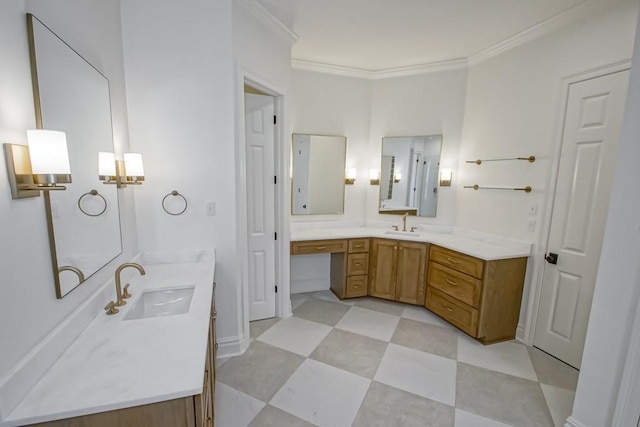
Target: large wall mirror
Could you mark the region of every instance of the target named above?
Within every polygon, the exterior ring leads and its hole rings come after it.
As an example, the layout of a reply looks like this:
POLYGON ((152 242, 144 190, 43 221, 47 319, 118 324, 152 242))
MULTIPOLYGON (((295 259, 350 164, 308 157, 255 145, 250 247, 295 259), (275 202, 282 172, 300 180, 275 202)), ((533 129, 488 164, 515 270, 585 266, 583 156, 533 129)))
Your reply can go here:
POLYGON ((343 214, 344 210, 346 137, 299 134, 293 134, 292 143, 292 215, 323 214, 343 214))
POLYGON ((437 209, 439 165, 442 145, 442 135, 432 135, 428 136, 392 137, 383 137, 380 175, 379 214, 406 214, 427 217, 435 217, 437 209))
POLYGON ((103 185, 98 178, 98 151, 114 152, 112 128, 109 83, 103 75, 33 15, 27 15, 37 127, 66 132, 72 180, 65 191, 58 191, 44 197, 51 197, 47 212, 57 298, 62 298, 81 283, 121 253, 122 248, 117 189, 115 185, 103 185))

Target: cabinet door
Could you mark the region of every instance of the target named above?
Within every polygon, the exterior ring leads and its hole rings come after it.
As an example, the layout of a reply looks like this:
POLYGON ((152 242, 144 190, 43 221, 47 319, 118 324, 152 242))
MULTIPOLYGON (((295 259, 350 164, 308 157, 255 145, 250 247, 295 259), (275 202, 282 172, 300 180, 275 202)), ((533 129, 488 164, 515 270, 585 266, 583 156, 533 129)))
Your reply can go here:
POLYGON ((396 283, 398 242, 389 240, 379 239, 372 240, 372 249, 370 263, 370 274, 369 295, 376 297, 394 300, 395 296, 396 283))
POLYGON ((424 305, 425 299, 426 277, 427 249, 428 245, 422 243, 398 242, 397 271, 397 279, 395 299, 398 301, 411 304, 424 305))

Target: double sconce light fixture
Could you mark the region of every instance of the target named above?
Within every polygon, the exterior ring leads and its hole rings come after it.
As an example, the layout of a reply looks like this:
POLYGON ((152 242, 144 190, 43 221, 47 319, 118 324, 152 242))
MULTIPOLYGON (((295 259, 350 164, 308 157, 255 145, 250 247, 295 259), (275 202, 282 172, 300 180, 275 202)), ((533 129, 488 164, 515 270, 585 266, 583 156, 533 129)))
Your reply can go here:
POLYGON ((124 160, 116 160, 114 153, 108 152, 98 152, 98 159, 99 179, 105 184, 115 184, 118 188, 122 188, 128 185, 141 185, 144 180, 144 169, 141 153, 123 153, 124 160))
MULTIPOLYGON (((444 187, 451 186, 452 178, 452 169, 440 169, 439 186, 444 187)), ((380 185, 380 170, 372 168, 370 171, 370 185, 380 185)), ((394 183, 400 183, 402 179, 402 173, 398 172, 394 174, 393 179, 394 183)))
MULTIPOLYGON (((3 144, 8 172, 12 198, 17 199, 39 196, 41 191, 65 190, 66 186, 60 185, 72 182, 66 135, 64 132, 49 130, 27 130, 27 137, 28 145, 23 145, 8 143, 3 144)), ((140 185, 144 180, 144 171, 141 153, 124 153, 124 161, 116 161, 113 153, 99 153, 99 178, 106 184, 115 184, 120 188, 129 185, 140 185)))
POLYGON ((67 188, 59 184, 72 183, 66 136, 64 132, 38 129, 40 130, 27 130, 27 136, 28 146, 8 143, 3 144, 4 148, 11 190, 13 199, 18 199, 39 196, 41 191, 65 190, 67 188))

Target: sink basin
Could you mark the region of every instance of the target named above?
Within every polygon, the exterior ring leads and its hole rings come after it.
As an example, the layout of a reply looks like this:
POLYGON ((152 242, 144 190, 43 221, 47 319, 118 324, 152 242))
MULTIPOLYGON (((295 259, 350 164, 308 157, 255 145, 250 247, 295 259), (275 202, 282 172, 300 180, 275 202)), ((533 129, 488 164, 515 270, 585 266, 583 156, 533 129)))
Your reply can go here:
POLYGON ((187 313, 189 310, 195 286, 190 286, 152 290, 143 292, 124 318, 124 320, 130 320, 156 317, 169 316, 187 313))
POLYGON ((419 233, 406 231, 399 231, 391 230, 384 233, 387 235, 396 235, 408 237, 415 237, 419 236, 419 233))

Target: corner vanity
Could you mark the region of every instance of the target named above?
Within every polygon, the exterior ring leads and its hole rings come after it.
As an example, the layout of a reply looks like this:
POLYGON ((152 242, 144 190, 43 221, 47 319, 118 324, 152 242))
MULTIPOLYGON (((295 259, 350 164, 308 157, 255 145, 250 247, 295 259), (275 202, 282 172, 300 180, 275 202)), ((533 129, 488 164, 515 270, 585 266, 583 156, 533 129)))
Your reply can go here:
POLYGON ((292 230, 291 255, 330 254, 330 289, 340 299, 370 296, 424 307, 484 344, 514 339, 516 334, 530 244, 504 239, 489 240, 472 233, 403 232, 367 227, 353 228, 292 230))
MULTIPOLYGON (((156 265, 142 262, 147 274, 143 276, 134 276, 130 278, 132 298, 113 315, 106 315, 105 311, 96 311, 94 319, 0 425, 7 426, 39 425, 46 426, 85 426, 212 427, 214 420, 215 365, 216 351, 214 284, 214 261, 156 265), (177 291, 190 296, 190 300, 174 314, 158 313, 151 299, 168 290, 177 291)), ((103 291, 97 293, 95 303, 89 303, 94 310, 97 303, 99 310, 113 295, 113 286, 110 282, 103 291)))

